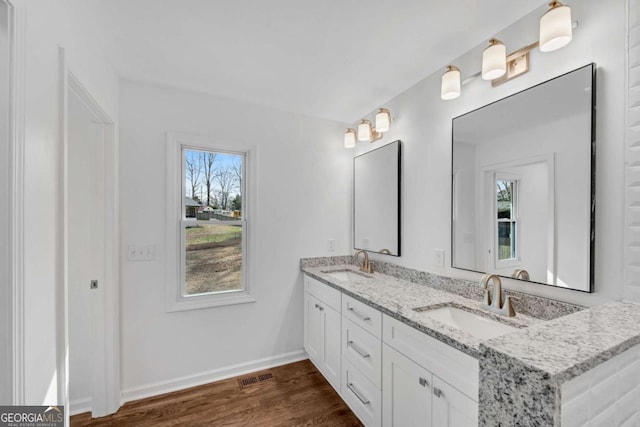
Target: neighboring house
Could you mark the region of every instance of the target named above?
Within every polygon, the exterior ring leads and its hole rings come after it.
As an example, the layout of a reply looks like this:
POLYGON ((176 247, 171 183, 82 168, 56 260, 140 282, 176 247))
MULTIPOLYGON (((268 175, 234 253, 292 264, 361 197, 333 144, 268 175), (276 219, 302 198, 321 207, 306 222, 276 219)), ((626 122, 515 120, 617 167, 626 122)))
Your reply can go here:
POLYGON ((186 218, 197 218, 197 214, 198 210, 201 206, 199 203, 188 197, 185 197, 185 212, 186 218))

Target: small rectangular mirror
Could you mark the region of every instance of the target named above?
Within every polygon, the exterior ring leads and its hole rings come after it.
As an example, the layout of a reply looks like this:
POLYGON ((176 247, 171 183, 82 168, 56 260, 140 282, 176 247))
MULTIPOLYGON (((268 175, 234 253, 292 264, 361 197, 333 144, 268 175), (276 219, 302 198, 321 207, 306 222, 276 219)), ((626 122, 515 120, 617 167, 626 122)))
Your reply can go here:
POLYGON ((452 168, 452 267, 480 272, 489 272, 507 277, 593 293, 593 255, 595 192, 594 65, 590 64, 461 116, 453 119, 452 168))
POLYGON ((354 248, 396 256, 400 256, 400 214, 401 144, 399 140, 358 156, 354 157, 354 248))

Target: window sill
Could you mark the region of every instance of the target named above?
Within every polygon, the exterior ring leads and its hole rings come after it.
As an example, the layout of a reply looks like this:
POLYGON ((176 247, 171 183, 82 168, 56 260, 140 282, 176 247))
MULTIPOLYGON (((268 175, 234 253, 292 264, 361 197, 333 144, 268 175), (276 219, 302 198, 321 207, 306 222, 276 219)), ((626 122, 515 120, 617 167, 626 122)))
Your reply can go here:
POLYGON ((245 292, 232 293, 184 297, 179 300, 167 301, 166 312, 174 312, 209 308, 232 305, 256 302, 256 298, 252 295, 245 292))

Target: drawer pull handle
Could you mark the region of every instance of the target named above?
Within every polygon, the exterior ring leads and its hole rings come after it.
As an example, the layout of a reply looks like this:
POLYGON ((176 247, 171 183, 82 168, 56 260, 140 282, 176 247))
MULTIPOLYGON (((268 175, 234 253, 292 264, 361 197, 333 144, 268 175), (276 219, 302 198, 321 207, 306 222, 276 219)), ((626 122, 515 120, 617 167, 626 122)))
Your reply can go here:
POLYGON ((347 387, 348 387, 351 392, 365 405, 371 404, 370 403, 370 401, 359 392, 352 383, 348 383, 347 387))
POLYGON ((442 397, 443 393, 439 388, 434 387, 433 392, 434 395, 438 398, 442 397))
POLYGON ((419 380, 419 384, 424 387, 428 387, 429 385, 428 381, 424 378, 420 377, 419 380))
POLYGON ((349 307, 347 304, 347 308, 349 312, 350 310, 355 316, 364 321, 368 321, 371 319, 370 317, 360 313, 357 311, 352 307, 349 307))
POLYGON ((360 349, 360 347, 352 341, 348 341, 347 343, 348 347, 351 347, 355 351, 361 356, 364 358, 366 358, 370 357, 370 354, 365 352, 364 350, 360 349))

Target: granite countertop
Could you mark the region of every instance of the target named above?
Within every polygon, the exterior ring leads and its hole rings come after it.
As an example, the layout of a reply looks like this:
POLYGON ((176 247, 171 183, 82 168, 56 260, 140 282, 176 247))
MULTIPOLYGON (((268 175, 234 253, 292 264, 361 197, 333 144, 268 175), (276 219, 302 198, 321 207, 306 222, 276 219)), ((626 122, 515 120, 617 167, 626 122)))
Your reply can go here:
POLYGON ((640 343, 640 303, 611 302, 533 326, 508 336, 502 336, 483 342, 483 346, 518 361, 531 368, 547 374, 559 383, 567 381, 587 371, 629 348, 640 343))
MULTIPOLYGON (((520 314, 515 317, 509 318, 484 311, 478 307, 481 302, 432 288, 423 284, 418 284, 379 273, 365 274, 352 265, 333 265, 317 267, 302 267, 303 272, 316 279, 423 332, 478 359, 482 340, 461 330, 437 321, 413 309, 428 307, 437 308, 441 306, 452 304, 513 327, 518 328, 524 328, 544 321, 520 314), (346 271, 357 272, 349 280, 341 281, 328 275, 327 272, 346 271)), ((506 335, 510 336, 520 332, 516 331, 506 335)))

